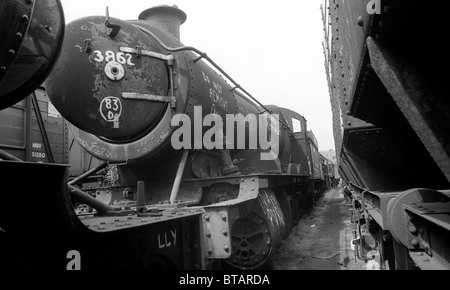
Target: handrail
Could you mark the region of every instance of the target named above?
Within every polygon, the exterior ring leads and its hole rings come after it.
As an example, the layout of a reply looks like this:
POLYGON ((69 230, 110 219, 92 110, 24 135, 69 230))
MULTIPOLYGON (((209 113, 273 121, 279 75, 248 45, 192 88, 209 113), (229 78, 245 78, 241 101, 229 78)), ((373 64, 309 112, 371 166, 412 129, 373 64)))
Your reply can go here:
MULTIPOLYGON (((198 61, 203 58, 207 60, 210 64, 227 78, 235 87, 230 90, 233 91, 237 89, 241 90, 244 94, 252 100, 267 112, 272 113, 267 107, 262 104, 248 92, 243 88, 230 76, 218 65, 205 53, 191 46, 184 46, 173 48, 167 46, 152 32, 147 29, 137 25, 134 25, 139 29, 145 33, 151 36, 161 47, 169 52, 178 52, 187 50, 192 51, 200 56, 193 60, 195 64, 198 61)), ((289 126, 283 122, 280 118, 277 118, 279 122, 283 125, 289 130, 292 135, 293 133, 289 126)))

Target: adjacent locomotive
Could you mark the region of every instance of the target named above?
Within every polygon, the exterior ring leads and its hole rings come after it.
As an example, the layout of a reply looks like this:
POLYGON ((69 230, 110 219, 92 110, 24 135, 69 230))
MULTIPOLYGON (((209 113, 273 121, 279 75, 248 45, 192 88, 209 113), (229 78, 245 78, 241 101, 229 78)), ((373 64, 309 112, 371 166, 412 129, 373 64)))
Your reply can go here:
POLYGON ((0 161, 6 178, 11 178, 20 170, 31 177, 27 183, 6 186, 6 191, 17 191, 20 195, 7 195, 0 209, 0 225, 6 236, 1 240, 14 250, 6 253, 18 266, 34 268, 44 266, 57 269, 66 267, 68 254, 76 251, 82 256, 82 269, 205 269, 223 266, 222 261, 233 268, 254 269, 264 264, 299 219, 302 212, 310 208, 326 186, 318 146, 303 117, 288 109, 261 105, 243 89, 205 54, 180 42, 179 27, 186 19, 186 14, 175 6, 158 6, 142 12, 138 20, 124 21, 105 15, 82 18, 67 25, 64 43, 58 62, 44 85, 52 103, 65 118, 75 139, 89 154, 102 161, 100 165, 68 183, 66 166, 0 161), (90 189, 81 187, 86 178, 108 166, 117 167, 117 178, 106 186, 90 189), (31 203, 23 204, 21 217, 15 216, 13 208, 4 205, 19 204, 22 198, 31 198, 36 191, 46 192, 31 203), (77 214, 73 209, 74 203, 84 203, 95 210, 77 214), (222 120, 233 120, 227 128, 216 127, 222 120), (35 173, 45 168, 45 176, 39 179, 35 173), (41 214, 34 214, 32 208, 44 208, 41 214))
POLYGON ((449 115, 450 104, 446 84, 448 77, 448 58, 442 58, 438 41, 446 30, 446 7, 437 7, 421 1, 372 1, 325 1, 322 11, 326 37, 324 43, 326 66, 333 116, 334 134, 339 165, 339 173, 345 184, 347 194, 351 198, 355 224, 355 236, 359 257, 366 258, 367 251, 376 250, 380 253, 382 269, 450 269, 450 251, 449 219, 450 207, 449 190, 450 186, 449 115))

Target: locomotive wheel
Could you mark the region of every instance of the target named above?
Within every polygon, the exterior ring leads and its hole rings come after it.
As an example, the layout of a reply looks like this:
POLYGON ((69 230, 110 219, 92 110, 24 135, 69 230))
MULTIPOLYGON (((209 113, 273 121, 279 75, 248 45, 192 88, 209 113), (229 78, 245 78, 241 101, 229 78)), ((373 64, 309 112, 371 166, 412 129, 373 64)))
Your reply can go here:
POLYGON ((271 251, 271 240, 269 227, 263 218, 254 213, 252 213, 244 218, 241 218, 236 221, 231 231, 232 247, 232 253, 230 258, 226 260, 228 264, 235 268, 246 269, 255 269, 264 264, 271 251))

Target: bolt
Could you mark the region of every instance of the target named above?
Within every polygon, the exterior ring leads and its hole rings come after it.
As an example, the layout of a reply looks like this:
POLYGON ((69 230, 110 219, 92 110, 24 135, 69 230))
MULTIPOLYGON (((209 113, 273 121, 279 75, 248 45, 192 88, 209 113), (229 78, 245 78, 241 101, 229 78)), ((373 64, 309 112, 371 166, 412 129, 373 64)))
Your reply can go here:
POLYGON ((362 16, 359 16, 357 19, 357 24, 362 27, 363 25, 363 20, 362 16))

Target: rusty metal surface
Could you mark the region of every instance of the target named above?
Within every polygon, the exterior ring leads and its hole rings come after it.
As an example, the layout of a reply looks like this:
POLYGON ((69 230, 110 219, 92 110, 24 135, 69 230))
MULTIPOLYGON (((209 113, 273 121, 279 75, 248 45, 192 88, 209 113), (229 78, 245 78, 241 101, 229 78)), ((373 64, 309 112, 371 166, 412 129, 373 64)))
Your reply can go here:
POLYGON ((17 56, 17 52, 19 51, 23 41, 23 37, 26 33, 30 23, 29 19, 33 11, 34 3, 18 0, 3 0, 0 5, 0 35, 2 39, 0 46, 0 83, 7 74, 14 61, 17 56))
POLYGON ((0 49, 0 110, 17 102, 29 94, 43 82, 50 72, 59 56, 63 40, 65 23, 61 4, 59 0, 25 1, 27 0, 4 0, 1 4, 2 28, 1 32, 2 42, 0 49))

